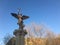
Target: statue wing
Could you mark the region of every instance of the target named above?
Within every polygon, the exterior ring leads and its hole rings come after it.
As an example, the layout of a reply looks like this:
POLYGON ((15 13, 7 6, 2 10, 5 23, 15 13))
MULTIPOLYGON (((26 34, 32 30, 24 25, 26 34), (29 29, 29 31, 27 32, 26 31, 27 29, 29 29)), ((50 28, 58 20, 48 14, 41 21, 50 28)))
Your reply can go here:
POLYGON ((12 16, 18 19, 19 19, 17 14, 15 13, 11 13, 12 16))
POLYGON ((22 18, 23 20, 29 18, 29 16, 27 16, 23 15, 22 18))

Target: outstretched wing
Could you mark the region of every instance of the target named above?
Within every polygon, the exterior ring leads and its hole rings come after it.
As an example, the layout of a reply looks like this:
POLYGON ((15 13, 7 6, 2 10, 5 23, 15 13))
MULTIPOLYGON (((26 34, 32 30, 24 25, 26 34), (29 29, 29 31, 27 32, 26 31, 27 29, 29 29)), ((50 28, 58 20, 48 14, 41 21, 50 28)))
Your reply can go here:
POLYGON ((22 18, 24 20, 30 17, 28 16, 23 15, 22 18))
POLYGON ((11 13, 12 16, 18 19, 18 15, 15 13, 11 13))

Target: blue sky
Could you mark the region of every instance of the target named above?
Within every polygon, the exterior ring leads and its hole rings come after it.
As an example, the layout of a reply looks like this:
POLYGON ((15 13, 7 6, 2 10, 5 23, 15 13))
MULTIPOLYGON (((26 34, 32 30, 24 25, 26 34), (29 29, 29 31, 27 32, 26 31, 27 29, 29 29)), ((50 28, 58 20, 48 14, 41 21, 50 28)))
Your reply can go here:
MULTIPOLYGON (((60 33, 60 0, 0 0, 0 42, 2 42, 4 36, 8 33, 13 34, 14 29, 17 29, 18 27, 16 23, 17 23, 17 20, 16 19, 12 17, 10 13, 14 12, 17 13, 18 12, 17 8, 21 8, 21 13, 29 16, 30 18, 25 21, 25 23, 26 25, 31 23, 32 22, 38 23, 38 24, 42 23, 46 24, 49 28, 51 28, 53 32, 57 34, 60 33)), ((2 43, 2 45, 3 45, 3 44, 2 43)))

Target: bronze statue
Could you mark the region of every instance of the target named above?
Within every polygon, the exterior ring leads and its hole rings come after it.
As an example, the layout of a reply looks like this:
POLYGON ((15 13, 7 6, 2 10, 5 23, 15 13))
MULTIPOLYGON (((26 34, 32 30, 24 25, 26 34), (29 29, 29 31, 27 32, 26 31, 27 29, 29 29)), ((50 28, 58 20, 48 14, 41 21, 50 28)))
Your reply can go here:
POLYGON ((23 20, 27 19, 28 17, 29 19, 29 16, 25 16, 24 14, 23 17, 21 13, 20 15, 18 11, 18 14, 14 13, 11 13, 13 17, 16 17, 14 18, 18 19, 18 23, 17 24, 19 25, 19 29, 23 29, 24 25, 23 24, 23 20))
POLYGON ((18 19, 18 22, 19 24, 24 20, 28 18, 30 17, 28 16, 23 15, 22 17, 22 14, 11 13, 12 15, 13 16, 18 19))

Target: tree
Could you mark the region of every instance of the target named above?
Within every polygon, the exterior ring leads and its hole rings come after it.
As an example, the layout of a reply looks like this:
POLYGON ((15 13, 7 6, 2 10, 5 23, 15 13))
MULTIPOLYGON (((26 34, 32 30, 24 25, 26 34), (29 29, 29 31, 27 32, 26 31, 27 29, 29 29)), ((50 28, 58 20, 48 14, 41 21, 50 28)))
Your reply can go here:
POLYGON ((12 37, 10 34, 6 34, 6 36, 4 38, 4 44, 6 45, 8 42, 12 37))
POLYGON ((47 29, 46 32, 46 37, 47 41, 46 39, 46 45, 54 45, 54 41, 53 40, 55 39, 55 35, 51 30, 47 29))
MULTIPOLYGON (((28 36, 34 44, 35 45, 42 44, 42 42, 40 41, 44 40, 41 38, 45 38, 44 37, 46 33, 45 34, 45 30, 44 27, 45 29, 44 25, 40 25, 35 23, 34 23, 30 24, 31 25, 24 27, 27 29, 28 35, 27 33, 27 38, 28 40, 28 36), (41 43, 38 43, 37 37, 39 40, 41 43), (41 39, 42 39, 43 40, 41 40, 41 39), (37 42, 36 43, 36 41, 37 41, 37 42)), ((27 40, 27 42, 28 42, 28 41, 27 40)))
POLYGON ((44 37, 45 31, 43 25, 41 25, 34 23, 29 24, 31 25, 24 27, 26 28, 28 33, 28 37, 40 37, 38 38, 44 37))

